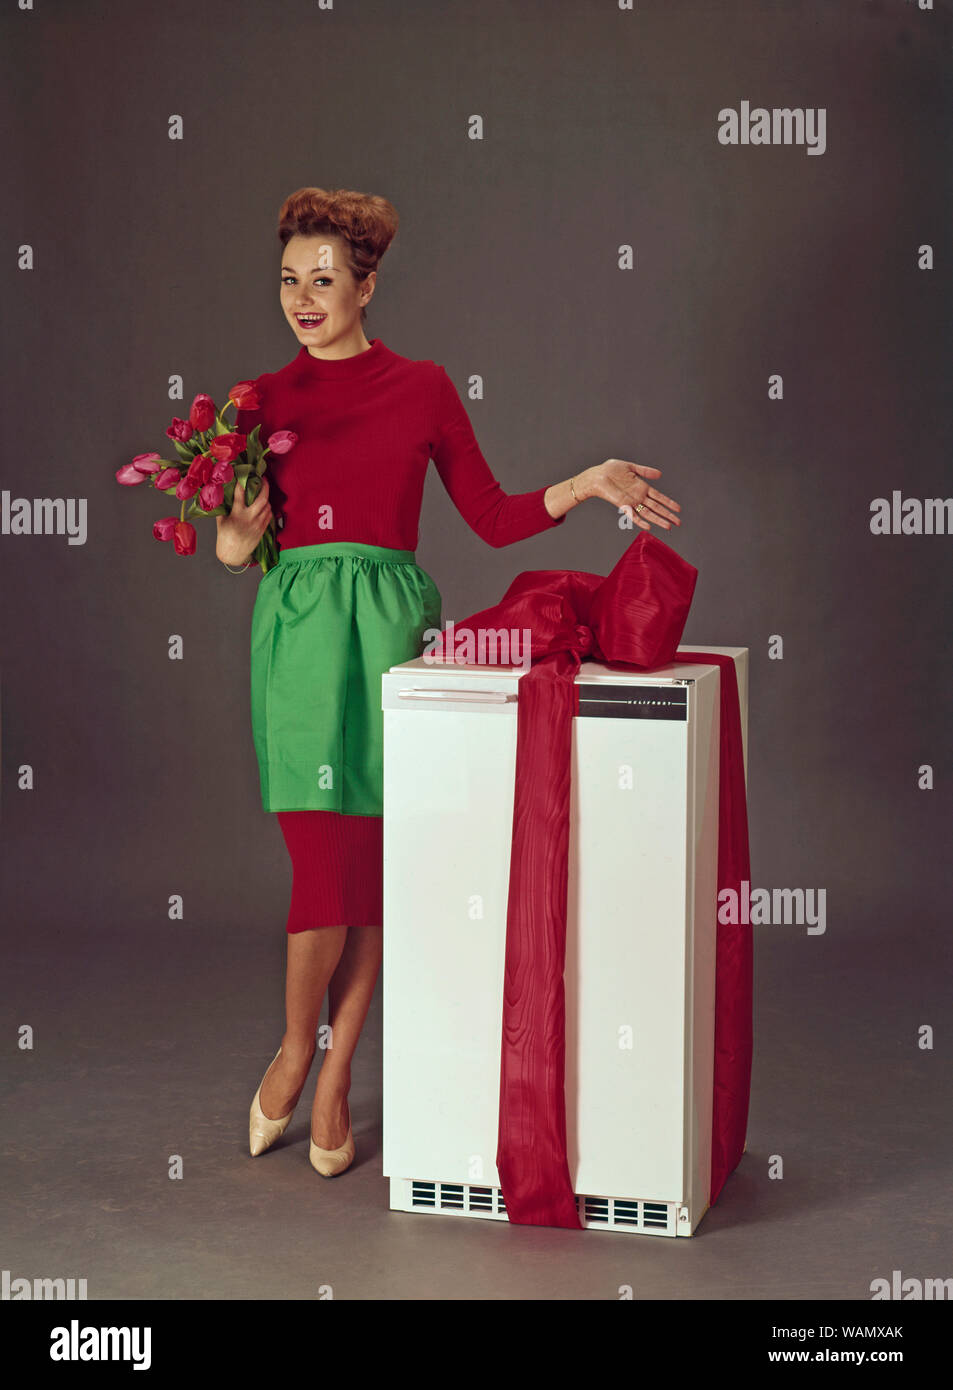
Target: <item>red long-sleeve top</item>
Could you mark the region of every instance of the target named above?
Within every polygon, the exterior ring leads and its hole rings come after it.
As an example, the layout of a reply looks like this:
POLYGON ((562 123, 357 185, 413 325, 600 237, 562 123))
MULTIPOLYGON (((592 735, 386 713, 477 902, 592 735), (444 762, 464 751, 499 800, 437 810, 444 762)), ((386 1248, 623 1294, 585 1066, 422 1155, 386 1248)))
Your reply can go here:
POLYGON ((491 546, 500 548, 562 523, 566 517, 551 518, 542 501, 548 484, 527 493, 505 494, 480 450, 460 395, 443 367, 428 360, 414 361, 391 351, 376 337, 368 350, 340 360, 318 360, 303 345, 295 358, 277 372, 261 374, 255 382, 261 404, 256 410, 239 410, 234 429, 247 434, 260 422, 262 443, 277 429, 292 430, 299 440, 286 455, 268 454, 269 499, 279 524, 278 538, 281 549, 333 541, 350 541, 416 551, 425 474, 431 457, 453 503, 474 532, 491 546))

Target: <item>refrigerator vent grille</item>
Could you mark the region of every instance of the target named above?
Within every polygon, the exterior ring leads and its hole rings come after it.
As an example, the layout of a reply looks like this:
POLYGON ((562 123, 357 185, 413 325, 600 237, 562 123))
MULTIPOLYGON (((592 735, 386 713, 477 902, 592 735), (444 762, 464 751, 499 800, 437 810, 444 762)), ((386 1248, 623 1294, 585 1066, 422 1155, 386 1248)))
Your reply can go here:
MULTIPOLYGON (((580 1218, 588 1225, 669 1235, 675 1235, 676 1208, 674 1203, 644 1201, 640 1200, 576 1195, 580 1218)), ((479 1214, 492 1216, 505 1215, 506 1207, 501 1189, 415 1179, 411 1183, 411 1207, 438 1211, 479 1214)))
POLYGON ((601 1197, 584 1197, 583 1201, 583 1217, 587 1222, 646 1231, 655 1230, 664 1233, 674 1233, 674 1214, 671 1204, 630 1199, 613 1199, 601 1197))
POLYGON ((418 1180, 412 1180, 411 1203, 413 1207, 422 1207, 437 1210, 467 1212, 488 1214, 505 1213, 505 1204, 501 1190, 496 1188, 418 1180))

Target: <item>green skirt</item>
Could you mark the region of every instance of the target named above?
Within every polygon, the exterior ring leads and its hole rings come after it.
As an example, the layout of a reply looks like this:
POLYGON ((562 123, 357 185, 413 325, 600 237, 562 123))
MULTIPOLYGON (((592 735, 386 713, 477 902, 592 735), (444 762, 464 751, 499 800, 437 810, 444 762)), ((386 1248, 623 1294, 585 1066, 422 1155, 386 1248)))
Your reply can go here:
POLYGON ((362 816, 382 816, 383 750, 381 676, 389 667, 422 655, 428 629, 441 627, 441 594, 431 577, 414 563, 414 552, 360 543, 333 542, 282 549, 278 562, 259 582, 251 624, 251 717, 264 811, 323 810, 362 816))

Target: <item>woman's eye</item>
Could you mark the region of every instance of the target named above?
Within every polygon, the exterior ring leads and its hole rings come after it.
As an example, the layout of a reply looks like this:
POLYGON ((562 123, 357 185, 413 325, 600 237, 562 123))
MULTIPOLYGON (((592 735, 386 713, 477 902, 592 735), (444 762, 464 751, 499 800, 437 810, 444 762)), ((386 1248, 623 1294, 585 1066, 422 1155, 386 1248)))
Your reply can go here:
MULTIPOLYGON (((322 283, 329 286, 332 283, 328 277, 318 277, 318 283, 322 283)), ((295 276, 286 276, 282 278, 282 283, 286 284, 295 280, 295 276)))

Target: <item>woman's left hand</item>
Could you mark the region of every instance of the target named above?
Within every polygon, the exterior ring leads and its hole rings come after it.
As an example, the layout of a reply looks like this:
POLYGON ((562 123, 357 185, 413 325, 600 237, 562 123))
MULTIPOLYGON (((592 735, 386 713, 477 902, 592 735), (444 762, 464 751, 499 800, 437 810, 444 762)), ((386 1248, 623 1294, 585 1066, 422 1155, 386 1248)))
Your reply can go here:
POLYGON ((617 507, 642 529, 647 529, 652 524, 668 529, 681 523, 676 513, 680 511, 679 504, 649 484, 647 479, 661 477, 660 469, 611 458, 600 465, 591 467, 578 476, 574 485, 577 497, 583 500, 593 497, 600 497, 617 507))

